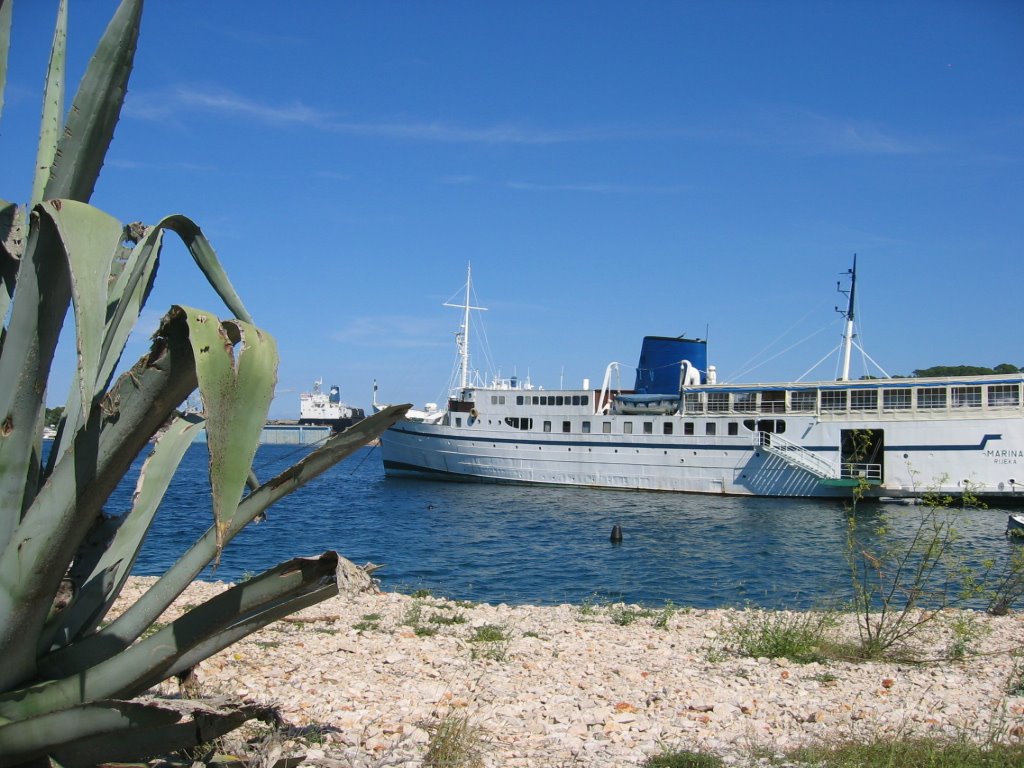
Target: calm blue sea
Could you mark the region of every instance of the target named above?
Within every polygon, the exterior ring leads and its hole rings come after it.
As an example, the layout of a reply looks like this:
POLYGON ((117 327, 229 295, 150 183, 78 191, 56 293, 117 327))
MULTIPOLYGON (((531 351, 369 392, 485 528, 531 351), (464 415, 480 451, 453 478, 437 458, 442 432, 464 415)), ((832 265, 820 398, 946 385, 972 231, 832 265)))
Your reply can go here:
MULTIPOLYGON (((807 607, 850 596, 850 577, 845 557, 847 510, 839 503, 447 483, 384 478, 378 448, 366 447, 270 509, 265 522, 251 525, 229 544, 215 573, 207 569, 201 578, 237 580, 297 555, 314 555, 331 548, 357 563, 386 564, 378 573, 385 589, 425 589, 453 598, 489 602, 552 604, 604 599, 655 606, 669 601, 682 606, 717 607, 750 603, 766 606, 807 607), (610 543, 611 528, 618 523, 623 530, 622 544, 610 543)), ((160 574, 211 522, 206 468, 208 456, 205 444, 192 445, 154 523, 134 570, 137 575, 160 574)), ((988 509, 967 513, 959 523, 959 550, 976 561, 990 557, 1004 563, 1015 545, 1005 538, 1006 510, 988 509)), ((882 512, 891 514, 896 535, 909 535, 920 510, 911 506, 862 505, 857 513, 861 532, 875 530, 882 512)), ((300 458, 306 449, 268 444, 260 447, 254 466, 263 481, 300 458)), ((128 508, 139 464, 111 500, 110 512, 128 508)))

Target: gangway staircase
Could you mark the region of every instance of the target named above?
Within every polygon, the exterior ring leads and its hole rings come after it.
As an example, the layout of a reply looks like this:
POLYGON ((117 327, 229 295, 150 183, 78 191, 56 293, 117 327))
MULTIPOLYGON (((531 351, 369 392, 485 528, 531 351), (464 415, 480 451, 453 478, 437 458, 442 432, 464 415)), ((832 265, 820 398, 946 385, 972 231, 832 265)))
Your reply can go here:
POLYGON ((823 485, 852 487, 866 482, 870 485, 881 485, 882 466, 878 464, 843 462, 838 466, 815 453, 774 433, 763 431, 755 431, 753 439, 754 445, 781 459, 791 466, 805 471, 816 477, 823 485))

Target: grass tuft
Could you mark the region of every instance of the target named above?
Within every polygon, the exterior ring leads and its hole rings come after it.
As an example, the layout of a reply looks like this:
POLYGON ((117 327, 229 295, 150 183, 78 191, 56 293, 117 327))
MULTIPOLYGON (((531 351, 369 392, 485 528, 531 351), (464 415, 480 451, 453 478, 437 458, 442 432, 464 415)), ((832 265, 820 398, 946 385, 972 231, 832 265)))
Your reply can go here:
POLYGON ((642 768, 719 768, 725 764, 718 756, 712 754, 685 750, 669 750, 650 757, 642 764, 642 768))
POLYGON ((423 762, 424 768, 482 768, 484 742, 481 729, 470 722, 468 715, 464 714, 449 713, 435 724, 425 727, 430 736, 423 762))
POLYGON ((864 766, 877 766, 943 768, 1020 768, 1024 763, 1024 743, 1009 743, 998 742, 974 743, 967 739, 929 738, 899 738, 895 739, 881 739, 869 742, 852 742, 804 747, 787 754, 787 758, 794 760, 801 764, 818 765, 830 768, 860 768, 864 766))

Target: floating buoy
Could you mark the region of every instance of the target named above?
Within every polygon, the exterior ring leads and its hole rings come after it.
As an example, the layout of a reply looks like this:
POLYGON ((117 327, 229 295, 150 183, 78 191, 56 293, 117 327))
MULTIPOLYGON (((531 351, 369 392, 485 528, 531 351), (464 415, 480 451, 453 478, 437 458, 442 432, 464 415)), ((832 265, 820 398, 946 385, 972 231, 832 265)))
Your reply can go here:
POLYGON ((613 526, 610 537, 610 541, 613 543, 621 543, 623 539, 622 530, 620 525, 617 524, 613 526))

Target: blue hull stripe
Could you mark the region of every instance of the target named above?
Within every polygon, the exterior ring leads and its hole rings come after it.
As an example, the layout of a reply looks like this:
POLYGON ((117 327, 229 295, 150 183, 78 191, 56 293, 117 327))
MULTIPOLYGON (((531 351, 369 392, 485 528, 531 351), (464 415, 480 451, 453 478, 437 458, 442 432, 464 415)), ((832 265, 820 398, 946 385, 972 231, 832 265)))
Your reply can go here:
MULTIPOLYGON (((394 425, 386 431, 434 439, 512 445, 525 445, 579 447, 583 448, 594 447, 594 443, 584 441, 560 439, 556 440, 542 440, 519 438, 507 438, 483 437, 476 435, 434 435, 404 428, 394 425)), ((732 445, 719 445, 711 446, 704 444, 652 443, 602 442, 599 446, 626 449, 697 450, 708 452, 755 448, 746 441, 732 445)), ((1002 434, 985 434, 979 444, 911 445, 885 445, 885 453, 920 451, 955 451, 984 450, 989 440, 1002 440, 1002 434)), ((837 453, 840 449, 835 446, 801 446, 807 450, 822 453, 837 453)))

